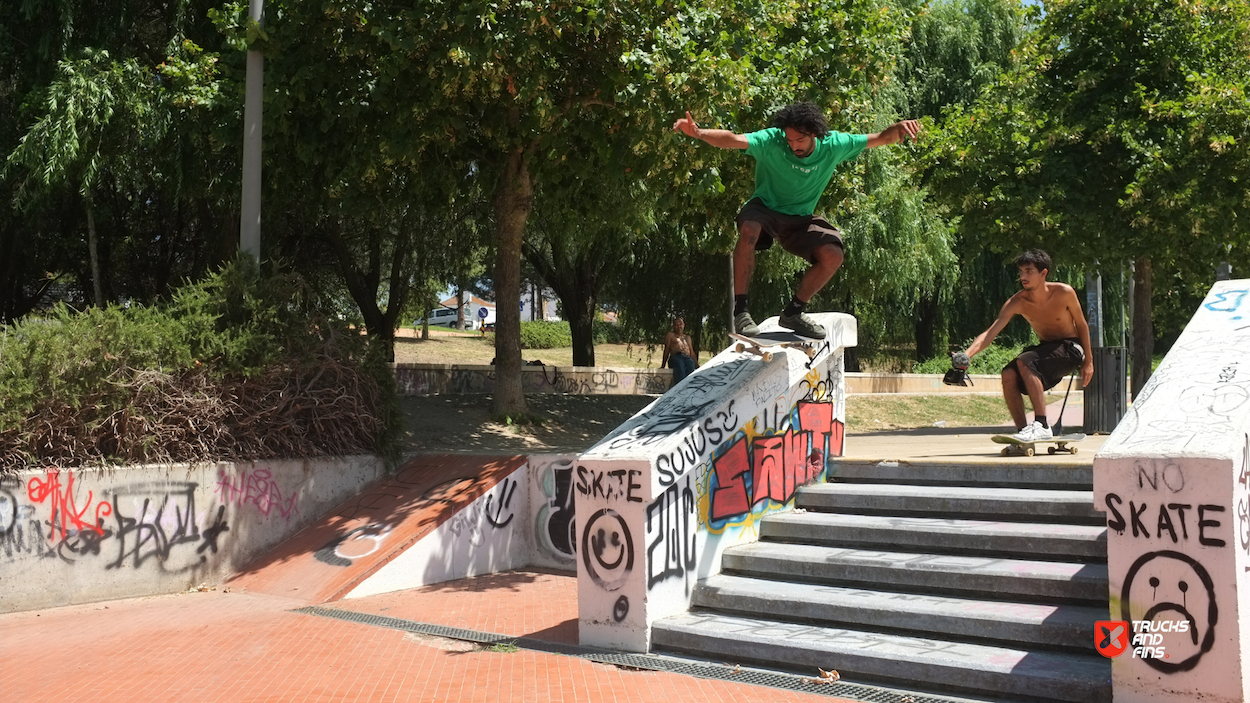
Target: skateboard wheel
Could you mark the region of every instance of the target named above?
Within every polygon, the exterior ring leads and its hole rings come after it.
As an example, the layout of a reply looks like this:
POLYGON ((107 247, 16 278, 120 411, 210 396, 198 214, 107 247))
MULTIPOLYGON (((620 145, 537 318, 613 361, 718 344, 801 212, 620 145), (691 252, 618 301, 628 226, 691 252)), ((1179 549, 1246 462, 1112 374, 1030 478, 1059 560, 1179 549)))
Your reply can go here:
POLYGON ((1047 450, 1048 454, 1053 455, 1059 450, 1055 449, 1057 448, 1052 446, 1053 447, 1048 447, 1047 450))
POLYGON ((1007 447, 1003 447, 1000 453, 1003 456, 1008 456, 1009 454, 1009 448, 1007 447))
POLYGON ((1030 446, 1025 449, 1025 453, 1026 455, 1031 457, 1035 455, 1035 450, 1034 448, 1030 446))
POLYGON ((773 355, 771 352, 767 352, 763 354, 763 359, 765 362, 769 362, 773 359, 773 355))
POLYGON ((741 343, 738 343, 735 347, 735 351, 739 353, 741 353, 745 350, 745 346, 741 343))
POLYGON ((1078 447, 1072 447, 1067 450, 1072 454, 1076 454, 1078 450, 1078 447))

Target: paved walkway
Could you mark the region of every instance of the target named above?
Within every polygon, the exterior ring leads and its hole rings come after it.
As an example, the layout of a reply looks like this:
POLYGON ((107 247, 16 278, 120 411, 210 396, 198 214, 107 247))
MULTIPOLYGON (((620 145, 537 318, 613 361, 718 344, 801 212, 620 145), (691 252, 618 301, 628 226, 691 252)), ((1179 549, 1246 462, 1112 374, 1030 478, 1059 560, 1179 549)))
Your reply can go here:
MULTIPOLYGON (((216 590, 0 615, 0 691, 5 701, 107 702, 141 700, 246 701, 623 701, 692 702, 759 701, 844 701, 837 697, 605 664, 566 654, 480 645, 322 614, 365 614, 566 645, 577 642, 577 582, 571 574, 530 571, 499 574, 358 599, 336 600, 361 574, 349 573, 316 586, 295 588, 291 579, 315 579, 319 567, 306 553, 334 536, 328 533, 308 537, 302 555, 277 553, 216 590), (309 606, 328 608, 320 615, 294 611, 309 606)), ((848 458, 908 461, 927 459, 1000 460, 987 435, 1003 428, 924 429, 848 436, 848 458)), ((420 514, 439 506, 389 502, 383 483, 366 511, 337 517, 339 531, 371 518, 378 509, 402 515, 413 537, 427 528, 420 514)), ((1091 437, 1081 444, 1081 453, 1058 460, 1088 462, 1105 437, 1091 437)), ((396 477, 396 481, 428 481, 432 467, 424 466, 396 477)), ((446 486, 448 490, 472 492, 478 488, 467 483, 446 486)), ((500 473, 513 464, 495 459, 500 473)), ((1050 461, 1046 456, 1015 461, 1050 461)))

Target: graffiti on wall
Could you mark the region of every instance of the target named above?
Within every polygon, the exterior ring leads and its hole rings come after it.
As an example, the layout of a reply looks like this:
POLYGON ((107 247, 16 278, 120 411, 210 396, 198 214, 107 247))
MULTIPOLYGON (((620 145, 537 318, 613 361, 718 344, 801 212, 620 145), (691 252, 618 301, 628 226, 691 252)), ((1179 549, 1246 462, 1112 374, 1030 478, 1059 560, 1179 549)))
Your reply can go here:
POLYGON ((674 484, 660 494, 656 500, 647 506, 645 524, 647 544, 646 561, 648 590, 669 578, 685 578, 688 593, 692 584, 690 578, 697 566, 697 545, 698 519, 696 489, 692 476, 687 475, 680 484, 674 484))
POLYGON ((1219 611, 1217 590, 1209 566, 1227 558, 1228 544, 1223 537, 1226 522, 1232 517, 1225 505, 1194 499, 1195 486, 1201 482, 1203 472, 1192 473, 1181 459, 1142 459, 1132 461, 1131 483, 1105 495, 1108 529, 1121 538, 1129 538, 1128 547, 1136 557, 1121 581, 1119 618, 1134 624, 1133 644, 1154 643, 1166 656, 1140 656, 1141 661, 1161 673, 1172 674, 1193 669, 1214 644, 1219 611))
MULTIPOLYGON (((579 368, 571 369, 541 364, 522 368, 522 386, 525 393, 552 393, 598 395, 611 394, 661 394, 668 390, 672 380, 671 372, 664 370, 640 370, 632 371, 605 369, 579 368)), ((401 395, 474 394, 491 393, 495 390, 496 376, 493 367, 464 368, 446 367, 417 368, 400 366, 394 369, 398 388, 401 395)))
POLYGON ((223 470, 219 471, 215 490, 220 504, 241 507, 251 505, 262 515, 267 517, 272 513, 288 520, 298 512, 297 503, 298 491, 291 491, 286 497, 268 469, 260 469, 252 471, 241 471, 233 477, 223 470))
POLYGON ((197 483, 176 481, 126 484, 110 488, 111 497, 81 487, 74 472, 51 469, 42 476, 29 477, 24 488, 19 480, 8 476, 0 484, 0 556, 11 562, 32 558, 54 558, 73 566, 88 557, 101 557, 104 569, 153 567, 168 573, 197 569, 220 549, 222 536, 229 531, 225 505, 202 511, 196 508, 197 483))
POLYGON ((573 483, 573 460, 569 458, 558 458, 538 464, 531 458, 531 470, 536 478, 543 500, 537 510, 535 528, 538 546, 548 555, 561 562, 570 563, 576 558, 575 517, 573 483))
POLYGON ((744 525, 765 509, 786 504, 792 499, 798 487, 824 475, 826 457, 841 456, 844 439, 844 424, 835 418, 833 403, 804 400, 795 404, 781 430, 775 427, 765 430, 768 434, 754 434, 755 424, 746 428, 718 451, 711 462, 712 470, 706 473, 705 505, 700 510, 702 519, 712 533, 722 533, 726 527, 744 525))

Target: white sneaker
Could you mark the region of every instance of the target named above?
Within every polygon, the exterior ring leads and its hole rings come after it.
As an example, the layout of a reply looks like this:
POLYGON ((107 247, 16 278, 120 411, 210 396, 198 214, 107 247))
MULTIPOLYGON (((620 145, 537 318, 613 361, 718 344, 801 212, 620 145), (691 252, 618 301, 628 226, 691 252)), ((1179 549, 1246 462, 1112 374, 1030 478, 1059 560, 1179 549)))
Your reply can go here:
POLYGON ((1035 421, 1025 427, 1013 436, 1013 438, 1023 443, 1030 443, 1047 440, 1053 438, 1053 433, 1051 429, 1047 427, 1043 427, 1040 423, 1035 421))

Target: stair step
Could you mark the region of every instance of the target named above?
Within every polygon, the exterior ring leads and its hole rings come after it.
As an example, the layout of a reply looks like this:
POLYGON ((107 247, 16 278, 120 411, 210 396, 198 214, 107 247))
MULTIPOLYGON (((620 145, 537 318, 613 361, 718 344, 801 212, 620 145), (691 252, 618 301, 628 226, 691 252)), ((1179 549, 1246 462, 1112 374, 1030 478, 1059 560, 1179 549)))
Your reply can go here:
POLYGON ((846 547, 900 549, 949 554, 1002 554, 1019 555, 1034 559, 1053 559, 1106 563, 1106 530, 1104 526, 885 516, 814 512, 788 512, 765 517, 760 524, 760 539, 846 547))
POLYGON ((928 486, 888 484, 819 483, 801 488, 796 494, 796 507, 817 511, 904 516, 943 516, 967 519, 1025 522, 1059 522, 1105 526, 1105 515, 1094 509, 1092 491, 1042 490, 1007 488, 928 486))
POLYGON ((652 631, 652 643, 657 647, 735 662, 756 662, 815 674, 815 668, 834 669, 848 679, 860 678, 898 684, 973 693, 1036 697, 1076 703, 1111 703, 1111 668, 1109 659, 1061 652, 1038 652, 1015 648, 948 642, 938 640, 791 623, 713 613, 693 612, 657 621, 652 631))
POLYGON ((831 626, 861 627, 905 632, 921 636, 1000 641, 1015 646, 1061 647, 1083 653, 1094 653, 1091 636, 1094 621, 1109 618, 1107 606, 1048 605, 888 592, 877 590, 763 580, 723 574, 700 581, 692 595, 692 606, 727 612, 831 626))
POLYGON ((865 483, 902 483, 916 485, 927 485, 1032 488, 1062 490, 1092 490, 1092 464, 1075 464, 1047 463, 1045 459, 1038 457, 1024 461, 1012 462, 995 460, 991 463, 964 463, 887 461, 838 459, 832 461, 828 472, 831 481, 865 483))
POLYGON ((1012 559, 847 549, 823 546, 766 542, 757 542, 731 547, 724 552, 721 565, 724 572, 769 579, 796 580, 837 585, 878 586, 895 590, 921 590, 940 594, 1028 600, 1050 599, 1094 605, 1106 605, 1108 596, 1108 574, 1106 565, 1020 560, 1012 559))

